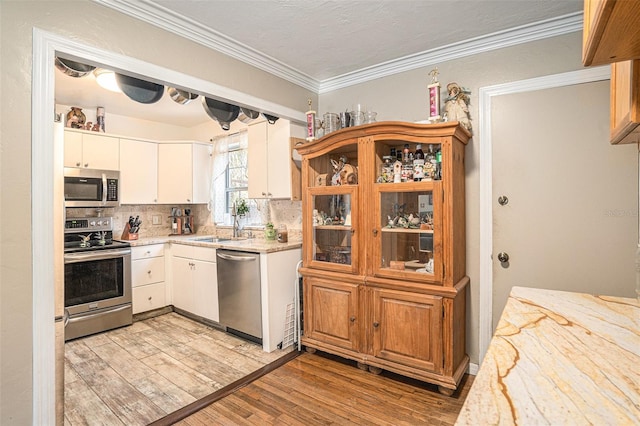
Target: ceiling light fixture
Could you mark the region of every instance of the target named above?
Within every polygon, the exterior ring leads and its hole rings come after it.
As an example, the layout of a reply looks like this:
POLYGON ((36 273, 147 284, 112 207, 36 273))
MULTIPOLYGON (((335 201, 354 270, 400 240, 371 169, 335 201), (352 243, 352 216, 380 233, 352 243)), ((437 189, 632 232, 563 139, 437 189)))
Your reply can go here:
POLYGON ((102 88, 115 92, 123 93, 116 80, 115 72, 105 69, 100 68, 96 68, 93 72, 97 82, 102 88))

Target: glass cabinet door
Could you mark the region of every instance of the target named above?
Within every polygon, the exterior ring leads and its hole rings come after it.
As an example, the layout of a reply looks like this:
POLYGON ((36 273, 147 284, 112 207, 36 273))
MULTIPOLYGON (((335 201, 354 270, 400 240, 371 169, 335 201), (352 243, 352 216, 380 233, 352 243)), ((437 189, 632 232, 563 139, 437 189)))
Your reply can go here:
POLYGON ((308 254, 314 266, 326 269, 346 271, 355 271, 357 260, 357 246, 354 236, 353 218, 357 217, 355 211, 356 205, 355 201, 356 187, 343 187, 341 188, 318 188, 311 191, 311 212, 310 217, 312 233, 312 239, 308 254))
POLYGON ((441 198, 436 194, 442 194, 440 182, 421 182, 395 185, 384 184, 378 185, 377 198, 377 218, 379 230, 376 241, 376 249, 373 267, 375 275, 396 278, 423 281, 436 281, 442 279, 441 239, 441 198))

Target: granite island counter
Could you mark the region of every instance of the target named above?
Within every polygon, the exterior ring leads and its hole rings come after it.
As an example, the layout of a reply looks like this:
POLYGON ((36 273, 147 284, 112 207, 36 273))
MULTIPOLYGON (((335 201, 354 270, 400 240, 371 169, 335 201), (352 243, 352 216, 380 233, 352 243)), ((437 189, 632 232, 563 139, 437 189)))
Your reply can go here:
POLYGON ((524 425, 580 425, 584 424, 607 425, 640 425, 640 305, 636 299, 603 296, 519 287, 514 286, 480 369, 455 425, 519 424, 524 425))

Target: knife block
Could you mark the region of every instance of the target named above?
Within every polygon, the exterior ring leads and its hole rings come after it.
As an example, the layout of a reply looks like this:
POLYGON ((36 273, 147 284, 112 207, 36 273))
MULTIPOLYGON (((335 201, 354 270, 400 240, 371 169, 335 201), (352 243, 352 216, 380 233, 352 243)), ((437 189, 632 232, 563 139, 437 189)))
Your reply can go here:
POLYGON ((131 229, 129 224, 127 223, 121 237, 122 240, 137 240, 138 238, 138 233, 131 233, 130 230, 131 229))

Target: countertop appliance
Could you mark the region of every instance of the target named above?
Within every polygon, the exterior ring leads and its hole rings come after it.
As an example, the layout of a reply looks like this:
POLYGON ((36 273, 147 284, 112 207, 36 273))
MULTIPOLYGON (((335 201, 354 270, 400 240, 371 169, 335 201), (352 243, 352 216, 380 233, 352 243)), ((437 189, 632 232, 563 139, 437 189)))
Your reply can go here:
POLYGON ((119 171, 64 167, 64 193, 65 207, 115 207, 119 206, 120 195, 119 178, 119 171))
POLYGON ((109 217, 69 218, 65 220, 64 233, 64 305, 67 322, 65 328, 65 340, 68 340, 132 324, 131 249, 128 243, 113 240, 113 219, 109 217))
POLYGON ((216 251, 220 325, 225 327, 228 332, 257 343, 262 344, 262 320, 261 297, 260 254, 220 249, 216 251))

